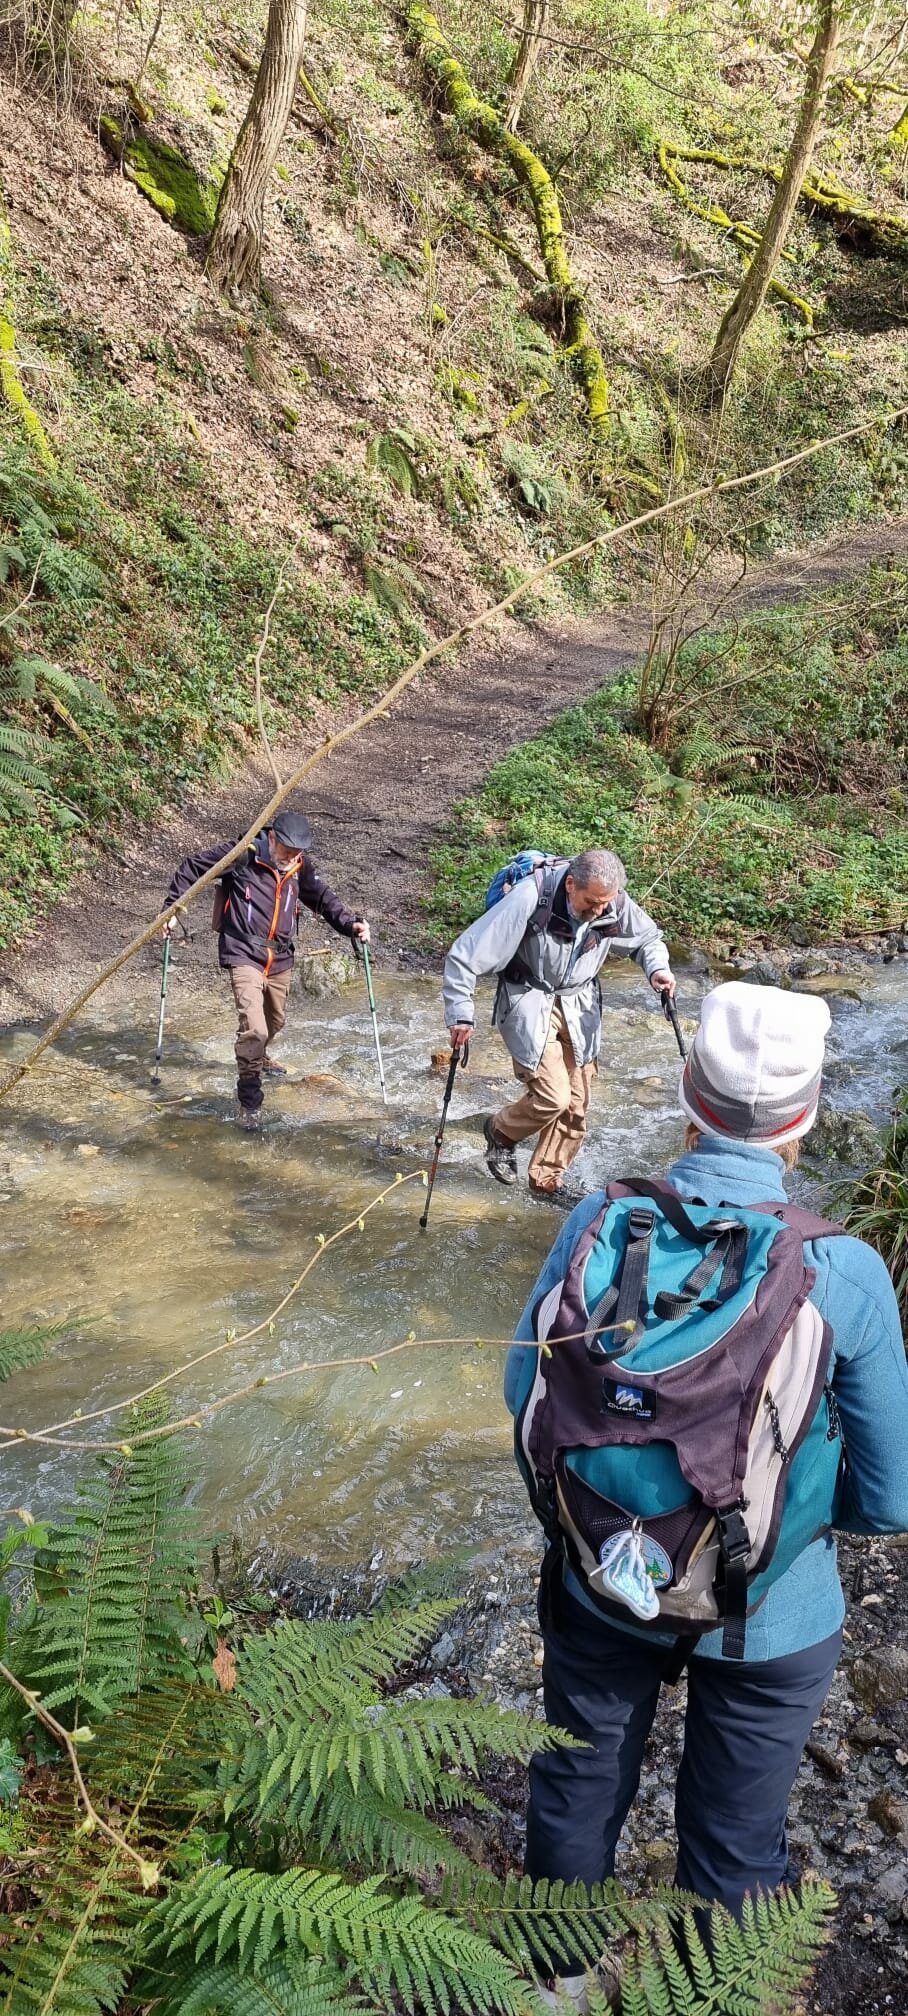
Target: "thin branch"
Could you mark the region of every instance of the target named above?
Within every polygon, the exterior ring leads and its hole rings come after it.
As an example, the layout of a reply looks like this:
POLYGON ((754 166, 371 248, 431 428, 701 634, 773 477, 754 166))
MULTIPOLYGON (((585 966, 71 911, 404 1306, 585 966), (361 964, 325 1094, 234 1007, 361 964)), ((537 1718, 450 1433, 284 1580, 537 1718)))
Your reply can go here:
MULTIPOLYGON (((362 1226, 366 1217, 383 1203, 388 1195, 405 1184, 422 1179, 423 1171, 417 1171, 405 1176, 401 1173, 349 1221, 327 1238, 319 1234, 316 1252, 272 1310, 259 1323, 242 1333, 227 1331, 224 1341, 193 1357, 168 1374, 120 1402, 50 1424, 40 1432, 44 1435, 54 1435, 67 1428, 111 1416, 132 1408, 200 1365, 230 1348, 247 1343, 264 1332, 270 1330, 327 1251, 343 1237, 362 1226)), ((18 1431, 11 1431, 19 1440, 18 1431)))
POLYGON ((66 1752, 86 1816, 82 1831, 89 1833, 99 1832, 121 1853, 135 1864, 144 1890, 155 1888, 159 1879, 159 1869, 132 1846, 125 1837, 105 1821, 94 1805, 85 1783, 72 1734, 42 1706, 37 1695, 20 1681, 4 1663, 0 1661, 0 1677, 26 1704, 31 1712, 66 1752))
MULTIPOLYGON (((377 1372, 379 1364, 402 1353, 434 1348, 510 1349, 515 1346, 541 1350, 544 1356, 552 1357, 552 1344, 508 1336, 486 1337, 473 1335, 428 1337, 411 1336, 397 1343, 369 1353, 324 1360, 304 1360, 273 1373, 259 1375, 244 1385, 201 1406, 192 1413, 139 1432, 124 1441, 78 1439, 0 1426, 1 1448, 31 1444, 86 1453, 107 1453, 130 1456, 136 1448, 192 1429, 197 1431, 209 1425, 213 1417, 236 1402, 293 1377, 361 1367, 377 1372)), ((631 1330, 632 1324, 597 1325, 597 1335, 604 1336, 621 1329, 631 1330)), ((588 1333, 585 1328, 555 1339, 557 1345, 582 1339, 588 1333)))
POLYGON ((711 808, 684 846, 678 852, 666 865, 643 893, 641 899, 644 903, 648 902, 653 892, 660 882, 670 875, 679 862, 690 850, 710 822, 715 808, 711 808))
POLYGON ((548 575, 579 560, 649 524, 656 523, 703 500, 742 489, 793 468, 833 446, 841 445, 880 428, 887 429, 908 416, 908 404, 809 443, 806 447, 740 475, 708 483, 655 506, 622 525, 612 527, 555 556, 531 572, 499 600, 423 650, 378 701, 335 734, 301 764, 272 796, 243 837, 179 899, 154 918, 115 958, 106 964, 57 1016, 46 1033, 0 1081, 0 1100, 6 1098, 88 1002, 114 975, 161 932, 163 926, 216 881, 240 858, 287 797, 333 752, 376 720, 385 717, 398 698, 430 664, 507 611, 548 575))
POLYGON ((24 597, 10 610, 0 615, 0 628, 7 628, 29 604, 33 599, 38 575, 42 561, 45 556, 46 548, 42 548, 35 565, 30 584, 24 597))

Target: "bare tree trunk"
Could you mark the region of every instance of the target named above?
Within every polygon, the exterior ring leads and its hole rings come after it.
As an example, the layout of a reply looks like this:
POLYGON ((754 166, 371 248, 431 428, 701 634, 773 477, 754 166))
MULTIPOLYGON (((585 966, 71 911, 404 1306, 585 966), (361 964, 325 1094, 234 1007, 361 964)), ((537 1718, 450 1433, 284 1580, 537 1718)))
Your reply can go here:
POLYGON ((508 105, 505 120, 506 130, 513 133, 517 131, 527 91, 537 66, 543 38, 548 24, 549 0, 523 0, 523 19, 519 43, 509 87, 508 105))
POLYGON ((758 248, 720 325, 707 371, 712 396, 721 396, 731 379, 746 332, 762 305, 783 247, 810 163, 841 26, 835 11, 835 0, 822 0, 819 26, 807 62, 807 80, 797 125, 758 248))
POLYGON ((305 39, 307 0, 270 0, 264 47, 246 116, 240 129, 220 196, 208 252, 207 269, 220 287, 258 284, 264 229, 264 201, 292 108, 305 39))

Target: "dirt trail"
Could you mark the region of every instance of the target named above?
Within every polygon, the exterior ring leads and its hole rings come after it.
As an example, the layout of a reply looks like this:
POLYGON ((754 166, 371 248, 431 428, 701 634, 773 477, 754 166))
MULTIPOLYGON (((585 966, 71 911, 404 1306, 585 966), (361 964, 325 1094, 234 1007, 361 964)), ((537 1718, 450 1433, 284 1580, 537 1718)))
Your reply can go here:
MULTIPOLYGON (((389 718, 377 721, 326 761, 303 796, 318 836, 320 861, 333 887, 374 922, 378 958, 394 959, 413 946, 430 844, 456 801, 471 792, 505 752, 543 728, 558 713, 637 659, 648 637, 646 607, 602 611, 594 620, 520 632, 422 677, 389 718)), ((31 1021, 59 1008, 158 908, 173 865, 193 848, 231 841, 249 825, 272 788, 263 760, 247 763, 227 786, 209 786, 163 819, 159 828, 124 844, 120 857, 102 856, 28 941, 5 956, 0 973, 0 1017, 5 1022, 31 1021)), ((908 552, 908 519, 851 530, 822 546, 778 556, 756 568, 728 607, 738 612, 792 600, 858 572, 874 560, 908 552)), ((179 954, 185 979, 210 986, 216 973, 208 897, 203 895, 193 916, 195 944, 179 954)), ((106 1000, 127 1000, 135 987, 134 969, 127 966, 111 984, 106 1000)), ((312 730, 279 753, 285 775, 312 745, 312 730)), ((152 964, 151 952, 141 955, 141 966, 152 964)))

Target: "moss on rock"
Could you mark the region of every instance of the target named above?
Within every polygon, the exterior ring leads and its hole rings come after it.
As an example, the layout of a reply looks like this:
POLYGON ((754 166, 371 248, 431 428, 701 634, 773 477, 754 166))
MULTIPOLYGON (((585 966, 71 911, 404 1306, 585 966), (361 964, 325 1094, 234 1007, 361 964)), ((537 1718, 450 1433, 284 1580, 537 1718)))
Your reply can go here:
POLYGON ((177 149, 143 131, 126 134, 119 121, 108 115, 100 120, 102 142, 121 164, 124 172, 168 223, 191 236, 207 235, 211 231, 223 173, 214 165, 207 179, 200 177, 188 158, 177 149))

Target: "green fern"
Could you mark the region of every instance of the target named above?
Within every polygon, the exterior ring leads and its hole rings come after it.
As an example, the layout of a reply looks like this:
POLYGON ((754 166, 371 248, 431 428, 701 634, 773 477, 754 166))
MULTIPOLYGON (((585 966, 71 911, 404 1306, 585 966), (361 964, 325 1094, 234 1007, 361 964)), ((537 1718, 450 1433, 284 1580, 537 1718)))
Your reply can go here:
MULTIPOLYGON (((183 1457, 172 1440, 162 1438, 105 1461, 82 1491, 79 1504, 68 1519, 50 1527, 48 1557, 36 1566, 36 1594, 15 1641, 17 1674, 40 1692, 43 1705, 51 1712, 80 1720, 83 1710, 100 1717, 167 1667, 179 1663, 180 1649, 176 1595, 194 1579, 196 1548, 184 1502, 187 1481, 183 1457)), ((132 1431, 161 1416, 158 1407, 135 1418, 132 1431)))
POLYGON ((118 2009, 133 1963, 136 1927, 143 1906, 127 1886, 125 1858, 117 1850, 99 1843, 96 1836, 72 1841, 69 1851, 47 1884, 28 1877, 38 1906, 20 1919, 0 1919, 0 2016, 95 2016, 118 2009))
POLYGON ((410 1813, 463 1803, 467 1774, 477 1774, 491 1756, 508 1756, 526 1762, 534 1750, 556 1743, 559 1735, 491 1702, 430 1697, 416 1700, 383 1697, 377 1684, 429 1644, 452 1605, 433 1601, 412 1612, 385 1612, 352 1626, 285 1624, 246 1645, 238 1663, 238 1692, 251 1709, 257 1731, 244 1742, 225 1784, 225 1811, 246 1810, 259 1821, 276 1820, 305 1837, 312 1833, 323 1852, 331 1839, 348 1847, 357 1822, 351 1807, 364 1800, 368 1809, 367 1838, 372 1846, 383 1837, 397 1847, 390 1866, 423 1865, 427 1850, 443 1861, 438 1837, 410 1828, 410 1813))
POLYGON ((389 1995, 398 1995, 409 2012, 421 2004, 430 2016, 460 2003, 480 2016, 486 2011, 517 2012, 525 2007, 526 1993, 511 1962, 468 1927, 414 1895, 398 1898, 383 1888, 379 1876, 352 1886, 338 1876, 300 1867, 272 1876, 254 1871, 216 1868, 205 1871, 193 1884, 177 1886, 169 1899, 150 1916, 147 1945, 150 1955, 163 1949, 170 1958, 190 1950, 196 1962, 227 1959, 255 1972, 277 1957, 295 1960, 318 1954, 349 1969, 363 1988, 386 2008, 389 1995))
POLYGON ((669 1927, 663 1924, 641 1938, 637 1955, 622 1975, 622 2016, 780 2016, 780 2012, 793 2009, 797 1991, 808 1977, 831 1933, 831 1918, 836 1906, 835 1893, 821 1880, 803 1883, 798 1894, 788 1891, 746 1902, 741 1925, 719 1906, 710 1913, 710 1952, 706 1948, 692 1911, 687 1908, 682 1919, 684 1960, 669 1927))
POLYGON ((415 459, 418 449, 416 438, 402 427, 375 436, 367 452, 367 463, 382 473, 393 487, 406 497, 418 496, 420 491, 420 478, 415 459))
POLYGON ((666 1889, 650 1900, 630 1900, 614 1881, 587 1889, 582 1884, 514 1876, 500 1879, 476 1867, 467 1876, 453 1872, 442 1883, 439 1900, 444 1910, 459 1918, 507 1955, 517 1969, 526 1972, 538 1967, 555 1974, 577 1956, 592 1969, 606 1946, 617 1938, 676 1921, 693 1900, 666 1889))
POLYGON ((66 1325, 25 1326, 0 1331, 0 1383, 17 1373, 43 1361, 52 1342, 58 1340, 66 1325))
POLYGON ((154 2003, 155 2016, 350 2016, 351 2011, 359 2011, 361 2016, 373 2016, 373 2010, 362 1997, 350 1993, 342 1972, 315 1958, 289 1968, 281 1959, 265 1967, 257 1978, 225 1962, 200 1969, 193 1962, 163 1983, 154 2003))

